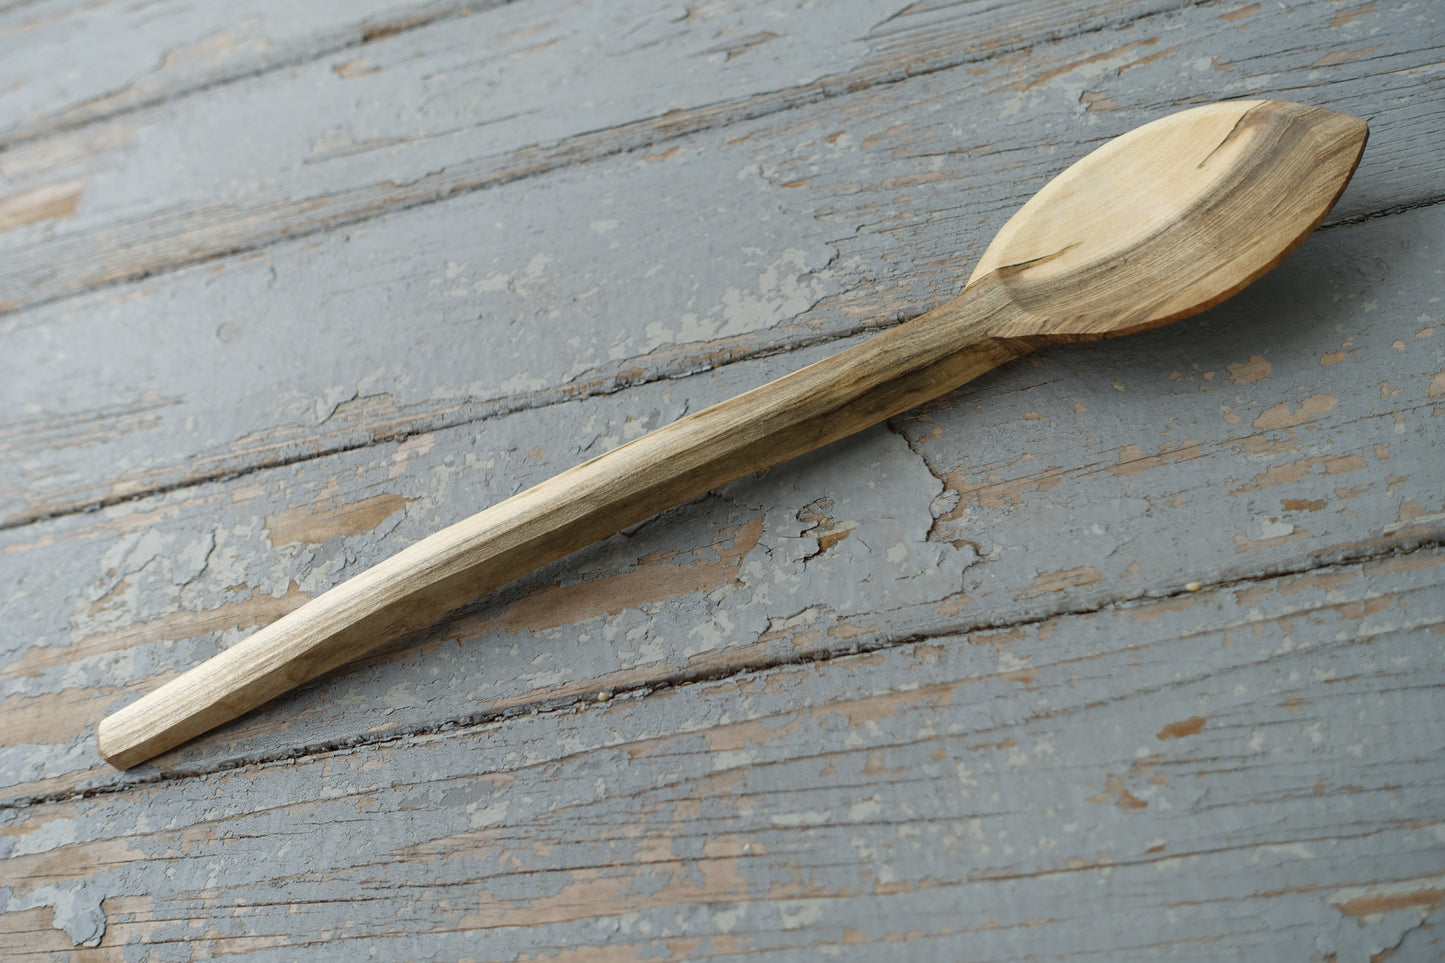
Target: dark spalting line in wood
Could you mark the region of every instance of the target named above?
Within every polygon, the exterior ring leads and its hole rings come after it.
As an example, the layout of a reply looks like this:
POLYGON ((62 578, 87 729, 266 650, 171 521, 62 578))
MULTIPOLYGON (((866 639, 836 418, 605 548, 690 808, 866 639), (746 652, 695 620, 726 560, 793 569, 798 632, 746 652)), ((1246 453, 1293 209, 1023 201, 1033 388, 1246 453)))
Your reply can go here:
POLYGON ((458 4, 435 3, 405 14, 389 18, 375 17, 343 27, 336 33, 287 47, 249 64, 241 64, 195 83, 135 94, 132 87, 97 96, 54 114, 42 117, 0 133, 0 150, 42 137, 102 122, 226 86, 299 66, 381 40, 511 3, 517 0, 473 0, 458 4))
POLYGON ((745 122, 825 100, 859 94, 870 89, 997 58, 1001 55, 1145 21, 1160 14, 1159 10, 1071 31, 1057 30, 996 46, 981 54, 966 52, 972 48, 951 48, 920 60, 907 49, 845 74, 830 76, 809 84, 663 114, 458 165, 403 184, 385 181, 298 200, 274 199, 262 207, 185 209, 118 225, 84 236, 36 245, 15 253, 0 278, 0 314, 49 303, 81 292, 148 277, 321 232, 355 225, 379 216, 559 170, 649 148, 710 129, 745 122), (57 263, 69 266, 62 275, 55 270, 57 263))

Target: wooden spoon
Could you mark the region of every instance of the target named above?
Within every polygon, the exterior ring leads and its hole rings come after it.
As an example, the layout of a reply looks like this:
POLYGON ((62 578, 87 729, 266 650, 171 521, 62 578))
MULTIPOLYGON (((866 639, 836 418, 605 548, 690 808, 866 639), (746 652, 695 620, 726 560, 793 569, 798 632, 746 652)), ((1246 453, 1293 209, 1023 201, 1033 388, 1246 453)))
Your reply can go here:
POLYGON ((734 479, 826 444, 947 392, 994 367, 1051 342, 1095 339, 1142 330, 1192 315, 1222 301, 1273 267, 1321 222, 1345 187, 1365 146, 1366 122, 1316 107, 1276 101, 1237 101, 1198 107, 1154 121, 1108 142, 1052 180, 1007 222, 985 253, 960 297, 851 349, 648 434, 417 542, 101 721, 99 751, 112 765, 124 769, 180 744, 550 561, 734 479))

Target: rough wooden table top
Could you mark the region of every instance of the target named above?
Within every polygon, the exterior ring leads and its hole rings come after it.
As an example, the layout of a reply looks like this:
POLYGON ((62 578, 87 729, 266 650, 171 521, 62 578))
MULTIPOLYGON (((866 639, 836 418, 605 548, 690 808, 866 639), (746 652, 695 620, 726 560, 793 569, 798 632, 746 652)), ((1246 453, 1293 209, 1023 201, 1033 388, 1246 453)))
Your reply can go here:
POLYGON ((4 960, 389 959, 558 960, 1436 960, 1445 955, 1445 301, 1445 10, 1438 2, 1093 0, 972 3, 580 0, 155 3, 13 0, 0 6, 0 950, 4 960), (1053 174, 1107 138, 1190 104, 1236 97, 1296 99, 1369 119, 1372 139, 1353 183, 1321 230, 1271 275, 1208 314, 1121 342, 1050 349, 853 439, 724 488, 556 564, 151 764, 119 774, 96 755, 99 717, 421 536, 658 425, 821 357, 952 297, 1000 223, 1053 174))

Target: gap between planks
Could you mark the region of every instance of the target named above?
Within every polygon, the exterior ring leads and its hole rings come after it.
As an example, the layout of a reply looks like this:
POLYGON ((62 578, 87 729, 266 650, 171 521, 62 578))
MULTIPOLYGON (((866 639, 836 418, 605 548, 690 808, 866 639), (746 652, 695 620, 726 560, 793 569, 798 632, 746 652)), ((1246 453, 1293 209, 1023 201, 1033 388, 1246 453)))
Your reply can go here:
POLYGON ((1221 592, 1276 579, 1302 576, 1445 549, 1445 529, 1436 528, 1417 533, 1401 531, 1369 543, 1341 546, 1311 553, 1294 564, 1277 563, 1204 583, 1195 583, 1170 591, 1106 599, 1087 606, 1060 605, 1041 613, 1010 619, 963 621, 923 632, 869 638, 839 650, 815 649, 782 658, 775 657, 665 675, 599 691, 455 717, 439 723, 404 727, 373 735, 296 746, 286 751, 235 756, 205 765, 143 773, 127 772, 111 783, 55 793, 0 800, 0 812, 25 809, 46 804, 123 793, 142 786, 161 785, 259 766, 276 765, 328 755, 475 730, 523 716, 583 711, 590 705, 604 704, 618 697, 643 698, 651 694, 697 685, 740 679, 794 666, 817 665, 941 639, 1034 626, 1053 621, 1198 595, 1204 592, 1221 592))

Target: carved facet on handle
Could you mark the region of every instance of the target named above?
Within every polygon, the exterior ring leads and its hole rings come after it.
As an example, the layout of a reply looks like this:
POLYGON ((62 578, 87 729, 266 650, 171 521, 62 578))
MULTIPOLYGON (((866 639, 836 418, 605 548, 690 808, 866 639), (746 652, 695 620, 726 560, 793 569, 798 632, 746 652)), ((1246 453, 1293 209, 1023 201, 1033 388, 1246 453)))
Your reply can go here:
POLYGON ((224 723, 548 562, 736 478, 829 443, 928 401, 1044 343, 1105 337, 1156 326, 1211 307, 1272 267, 1322 220, 1352 175, 1367 136, 1365 122, 1318 108, 1275 101, 1241 101, 1196 108, 1155 121, 1111 141, 1058 176, 1016 214, 989 247, 964 292, 953 301, 830 358, 666 426, 444 529, 351 579, 103 720, 97 735, 102 757, 125 769, 224 723))

